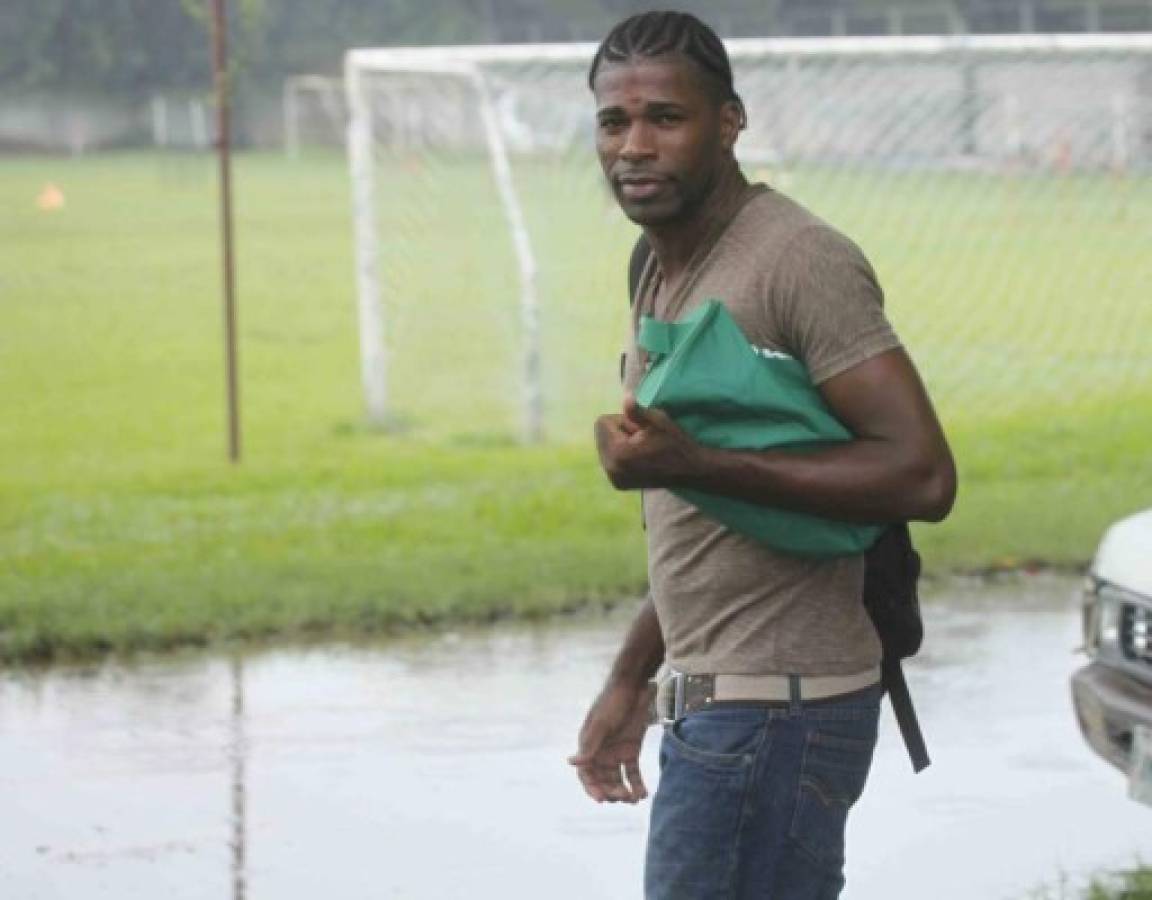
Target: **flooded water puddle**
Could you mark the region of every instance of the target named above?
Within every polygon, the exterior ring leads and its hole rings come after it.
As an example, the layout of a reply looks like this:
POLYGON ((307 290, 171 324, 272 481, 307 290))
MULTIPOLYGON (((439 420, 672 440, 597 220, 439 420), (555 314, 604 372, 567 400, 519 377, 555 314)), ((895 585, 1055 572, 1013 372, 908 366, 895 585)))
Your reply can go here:
MULTIPOLYGON (((628 617, 627 611, 573 621, 439 635, 371 645, 261 651, 234 658, 200 657, 0 675, 0 896, 12 900, 214 900, 521 898, 632 900, 639 895, 647 807, 598 806, 585 799, 566 763, 586 704, 600 684, 628 617)), ((1024 898, 1039 885, 1152 858, 1152 811, 1126 799, 1123 778, 1090 753, 1076 729, 1067 677, 1080 663, 1076 579, 1041 576, 995 586, 954 580, 930 590, 928 646, 908 672, 935 765, 914 777, 888 711, 873 774, 850 828, 847 900, 968 899, 1024 898)), ((651 787, 656 779, 656 731, 652 731, 643 760, 651 787)))

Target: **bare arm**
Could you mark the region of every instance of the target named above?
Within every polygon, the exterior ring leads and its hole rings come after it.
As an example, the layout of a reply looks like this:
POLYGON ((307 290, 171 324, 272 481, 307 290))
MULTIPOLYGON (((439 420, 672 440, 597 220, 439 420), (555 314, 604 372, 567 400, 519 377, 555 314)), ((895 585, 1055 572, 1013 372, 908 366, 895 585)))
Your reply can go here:
POLYGON ((665 646, 653 602, 650 595, 645 601, 632 623, 610 671, 608 684, 622 684, 634 687, 643 687, 654 677, 664 659, 665 646))
POLYGON ((601 462, 612 484, 622 490, 649 487, 693 488, 758 503, 849 521, 874 522, 913 520, 940 521, 950 511, 956 492, 956 468, 939 422, 913 364, 903 350, 896 349, 878 355, 824 382, 819 388, 832 413, 855 435, 852 441, 809 452, 716 450, 698 445, 661 411, 641 409, 632 398, 626 398, 624 414, 600 417, 596 430, 601 462))
POLYGON ((606 684, 590 708, 579 735, 579 750, 568 761, 576 767, 586 793, 597 802, 612 801, 635 803, 647 796, 639 765, 639 753, 648 722, 648 711, 652 698, 649 680, 654 676, 664 658, 664 643, 652 600, 648 597, 634 620, 612 667, 606 684))

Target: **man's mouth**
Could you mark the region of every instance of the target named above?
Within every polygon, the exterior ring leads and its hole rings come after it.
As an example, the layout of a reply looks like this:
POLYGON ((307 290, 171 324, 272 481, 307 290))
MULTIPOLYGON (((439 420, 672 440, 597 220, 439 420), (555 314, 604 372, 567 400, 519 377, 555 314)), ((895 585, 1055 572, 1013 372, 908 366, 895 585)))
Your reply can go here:
POLYGON ((625 198, 635 200, 647 199, 659 193, 667 183, 667 179, 656 176, 635 174, 618 176, 616 180, 621 194, 625 198))

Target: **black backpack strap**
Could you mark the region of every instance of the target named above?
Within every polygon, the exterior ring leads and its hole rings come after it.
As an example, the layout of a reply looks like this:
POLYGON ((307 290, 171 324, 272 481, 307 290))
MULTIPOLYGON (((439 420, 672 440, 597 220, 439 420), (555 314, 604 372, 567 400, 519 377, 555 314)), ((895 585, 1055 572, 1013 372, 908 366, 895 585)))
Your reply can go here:
POLYGON ((919 726, 900 661, 916 654, 922 642, 923 630, 917 590, 921 561, 912 544, 907 523, 897 523, 887 528, 867 554, 863 594, 864 604, 875 626, 883 647, 882 678, 915 771, 922 771, 930 762, 924 739, 919 726))
POLYGON ((628 270, 629 292, 629 304, 634 304, 639 283, 652 251, 646 238, 642 232, 631 253, 628 270))
MULTIPOLYGON (((640 281, 652 253, 651 247, 642 231, 631 253, 628 266, 628 289, 629 305, 631 306, 635 303, 640 281)), ((621 354, 620 361, 620 381, 624 381, 626 359, 625 354, 621 354)), ((646 522, 643 505, 643 492, 640 492, 641 522, 641 527, 646 529, 646 522)))
POLYGON ((882 666, 882 681, 887 692, 902 736, 915 772, 919 773, 930 765, 930 759, 912 702, 899 658, 885 657, 882 666))

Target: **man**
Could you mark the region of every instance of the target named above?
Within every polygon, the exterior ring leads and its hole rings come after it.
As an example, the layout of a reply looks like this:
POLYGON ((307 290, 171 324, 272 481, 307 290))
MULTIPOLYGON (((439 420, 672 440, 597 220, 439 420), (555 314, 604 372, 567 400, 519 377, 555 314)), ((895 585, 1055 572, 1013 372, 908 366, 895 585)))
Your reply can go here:
POLYGON ((581 729, 575 764, 585 790, 594 800, 635 803, 648 795, 637 762, 652 699, 650 681, 662 663, 679 674, 680 699, 662 736, 660 785, 653 803, 645 875, 648 900, 706 900, 710 898, 835 899, 842 889, 844 822, 866 779, 874 747, 880 698, 878 638, 861 602, 864 558, 802 559, 775 552, 707 518, 667 489, 688 488, 845 521, 873 523, 943 519, 953 503, 956 479, 950 451, 920 379, 886 319, 873 270, 854 244, 794 202, 743 177, 732 152, 745 119, 723 44, 707 26, 686 13, 654 12, 628 18, 613 29, 598 49, 588 77, 596 105, 599 159, 622 211, 642 228, 653 252, 635 299, 637 313, 674 321, 706 299, 720 299, 755 347, 793 355, 805 364, 824 401, 855 439, 809 452, 719 450, 698 445, 662 411, 639 408, 631 394, 642 377, 644 361, 634 344, 626 357, 624 411, 597 420, 596 437, 603 469, 617 490, 642 490, 648 542, 650 593, 581 729))

